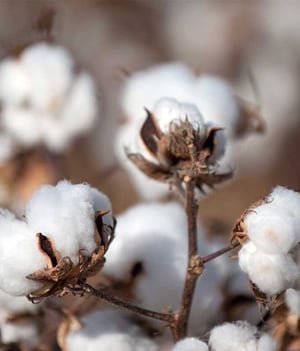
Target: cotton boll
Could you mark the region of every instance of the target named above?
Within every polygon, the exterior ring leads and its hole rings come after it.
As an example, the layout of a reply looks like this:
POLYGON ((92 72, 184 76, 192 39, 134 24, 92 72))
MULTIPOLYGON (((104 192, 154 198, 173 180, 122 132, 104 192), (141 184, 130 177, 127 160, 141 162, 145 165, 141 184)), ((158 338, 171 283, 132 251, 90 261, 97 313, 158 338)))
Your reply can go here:
POLYGON ((300 316, 300 292, 299 290, 291 289, 287 289, 285 293, 285 302, 292 313, 297 314, 295 315, 300 316))
POLYGON ((195 338, 186 338, 176 343, 176 344, 172 350, 170 351, 209 351, 208 348, 208 346, 203 342, 195 338))
POLYGON ((1 133, 0 131, 0 165, 4 163, 14 155, 16 147, 16 145, 14 141, 11 136, 5 133, 1 133))
POLYGON ((216 76, 202 75, 197 79, 192 87, 191 92, 194 98, 193 100, 204 117, 205 121, 211 122, 220 127, 224 127, 227 135, 229 136, 233 136, 239 120, 239 111, 236 98, 232 89, 226 81, 216 76))
POLYGON ((274 203, 267 203, 256 208, 247 215, 244 221, 247 228, 247 232, 248 236, 258 248, 267 253, 273 254, 282 253, 286 253, 290 251, 293 246, 297 243, 297 228, 294 217, 293 217, 282 208, 274 203))
POLYGON ((190 86, 194 79, 192 72, 186 67, 180 63, 172 62, 151 67, 143 71, 137 72, 132 75, 127 80, 124 86, 121 103, 127 117, 131 119, 138 119, 143 115, 144 107, 152 110, 156 101, 163 97, 170 97, 187 102, 192 102, 190 98, 190 86))
POLYGON ((211 331, 209 339, 209 345, 212 351, 257 351, 257 343, 255 335, 257 331, 256 327, 252 326, 245 321, 240 321, 235 324, 233 323, 226 323, 220 326, 215 327, 211 331))
POLYGON ((186 103, 181 103, 175 99, 171 98, 162 98, 156 102, 152 111, 155 117, 157 122, 163 133, 169 133, 170 123, 175 123, 181 121, 185 121, 186 119, 192 124, 195 129, 199 129, 203 126, 204 122, 202 116, 195 105, 190 104, 186 103))
POLYGON ((51 109, 53 106, 61 104, 61 100, 66 93, 72 81, 72 75, 73 63, 71 57, 63 48, 45 43, 38 43, 27 48, 22 52, 21 59, 27 74, 31 82, 31 92, 28 97, 33 107, 39 110, 47 109, 51 109))
POLYGON ((141 328, 131 322, 122 312, 114 310, 104 310, 93 312, 82 318, 83 326, 81 329, 72 331, 68 334, 66 339, 67 351, 78 351, 83 349, 87 351, 91 351, 95 350, 102 351, 110 350, 119 351, 157 351, 157 345, 152 341, 146 337, 141 328))
POLYGON ((26 223, 16 219, 13 214, 3 209, 0 214, 0 288, 4 290, 5 292, 16 296, 19 295, 26 295, 40 286, 40 284, 26 278, 26 276, 36 271, 45 267, 45 261, 38 248, 37 238, 34 231, 29 228, 26 223))
POLYGON ((31 83, 29 78, 22 64, 21 60, 17 60, 5 59, 0 64, 0 98, 4 105, 18 105, 26 102, 27 97, 30 91, 31 83))
POLYGON ((248 273, 250 278, 252 282, 256 284, 260 290, 266 293, 271 295, 279 293, 285 289, 293 286, 294 282, 299 276, 299 269, 296 264, 289 255, 267 255, 257 249, 256 251, 249 256, 248 273))
POLYGON ((10 105, 4 107, 1 114, 3 126, 4 130, 10 134, 20 145, 27 146, 33 146, 41 141, 41 130, 39 120, 40 119, 48 118, 47 115, 42 113, 38 114, 34 111, 27 108, 10 105))
POLYGON ((94 221, 95 211, 93 205, 93 198, 89 185, 80 184, 74 185, 66 181, 60 181, 56 187, 48 185, 43 186, 36 190, 27 204, 26 209, 26 218, 30 228, 43 234, 53 241, 57 249, 61 255, 70 257, 75 264, 78 260, 78 254, 81 249, 84 253, 90 255, 96 247, 94 239, 94 221))

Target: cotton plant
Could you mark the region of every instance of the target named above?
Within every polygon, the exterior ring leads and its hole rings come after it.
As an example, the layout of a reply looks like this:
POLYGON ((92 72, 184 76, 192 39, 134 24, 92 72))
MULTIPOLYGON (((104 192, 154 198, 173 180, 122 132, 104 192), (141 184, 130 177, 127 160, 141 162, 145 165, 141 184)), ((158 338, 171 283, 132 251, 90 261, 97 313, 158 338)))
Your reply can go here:
MULTIPOLYGON (((201 115, 201 122, 205 121, 205 126, 224 128, 218 132, 217 156, 214 161, 220 160, 221 156, 232 153, 232 140, 248 131, 260 128, 262 124, 257 114, 253 111, 239 98, 235 95, 232 88, 224 79, 215 76, 205 75, 197 77, 186 67, 179 63, 166 63, 134 74, 125 82, 121 103, 127 121, 119 129, 116 136, 115 148, 118 160, 134 180, 133 184, 141 197, 147 200, 153 200, 166 194, 167 190, 160 184, 146 178, 138 172, 128 161, 124 153, 124 147, 137 148, 141 142, 136 137, 136 130, 141 128, 146 117, 144 109, 146 108, 161 119, 167 121, 171 118, 178 118, 178 115, 182 115, 181 120, 185 115, 192 120, 196 109, 198 109, 197 115, 201 115)), ((230 162, 230 157, 222 160, 226 168, 230 162)))
POLYGON ((63 47, 42 42, 27 47, 16 57, 10 57, 3 59, 0 63, 0 91, 1 113, 1 133, 14 143, 16 147, 31 148, 41 144, 45 145, 51 152, 61 153, 68 147, 76 136, 86 133, 94 125, 97 114, 97 103, 95 86, 91 76, 84 72, 76 73, 73 58, 63 47))
POLYGON ((13 296, 26 295, 33 300, 56 294, 60 295, 68 292, 68 286, 76 285, 77 280, 84 280, 87 276, 95 274, 103 265, 104 261, 103 257, 113 236, 114 222, 111 211, 111 205, 109 199, 103 194, 86 184, 72 184, 67 181, 61 181, 56 186, 46 185, 41 187, 33 194, 26 207, 24 219, 19 219, 10 211, 2 209, 0 213, 0 226, 1 230, 0 245, 1 258, 0 281, 0 288, 13 296))
MULTIPOLYGON (((106 255, 106 261, 102 273, 106 275, 117 284, 124 283, 129 285, 136 304, 143 306, 149 309, 158 311, 169 308, 175 311, 179 305, 187 267, 187 245, 186 241, 187 223, 184 210, 181 205, 175 202, 163 203, 165 204, 155 203, 137 205, 128 209, 117 217, 117 225, 114 239, 106 255)), ((189 330, 191 334, 198 334, 207 331, 208 326, 222 320, 223 316, 222 309, 223 296, 220 288, 225 280, 219 273, 216 265, 213 261, 207 268, 199 281, 196 289, 193 303, 189 330), (202 318, 198 319, 200 314, 202 318)), ((199 228, 198 237, 199 253, 206 254, 213 251, 208 241, 203 238, 204 234, 203 229, 199 228)), ((157 328, 162 326, 154 324, 157 328)))

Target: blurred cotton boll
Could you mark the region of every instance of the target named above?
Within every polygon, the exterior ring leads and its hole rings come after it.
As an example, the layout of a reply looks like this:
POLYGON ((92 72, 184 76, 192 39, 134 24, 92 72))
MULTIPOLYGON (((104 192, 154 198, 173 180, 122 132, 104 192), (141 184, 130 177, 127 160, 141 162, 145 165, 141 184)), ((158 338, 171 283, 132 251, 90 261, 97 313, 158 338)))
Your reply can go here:
POLYGON ((182 340, 176 343, 177 344, 173 347, 171 351, 209 351, 208 346, 203 342, 195 338, 186 338, 182 340))
POLYGON ((83 349, 87 351, 92 351, 96 350, 101 351, 105 351, 109 350, 116 351, 157 351, 158 348, 154 341, 150 340, 139 326, 135 324, 120 311, 112 310, 106 309, 108 310, 95 311, 83 317, 82 316, 83 327, 78 330, 70 331, 66 338, 66 351, 82 351, 83 349))
MULTIPOLYGON (((129 209, 117 218, 116 236, 106 255, 106 262, 102 272, 117 281, 129 281, 133 279, 133 289, 136 302, 144 307, 159 311, 165 306, 170 306, 175 310, 179 305, 186 272, 187 260, 187 244, 186 240, 187 224, 184 210, 177 202, 163 204, 155 203, 138 205, 129 209), (137 266, 141 266, 141 271, 136 280, 132 274, 137 266)), ((203 332, 216 320, 223 319, 221 310, 222 298, 220 287, 222 279, 215 264, 211 262, 205 269, 198 281, 193 303, 190 325, 190 332, 203 332)), ((199 228, 198 239, 199 249, 202 255, 210 251, 209 244, 202 238, 203 232, 199 228)))
POLYGON ((44 43, 37 43, 23 50, 18 58, 7 58, 0 63, 0 99, 2 106, 2 130, 13 138, 15 143, 23 147, 32 147, 42 143, 53 152, 62 152, 70 145, 74 137, 86 133, 93 125, 96 119, 98 108, 95 87, 91 77, 85 73, 75 73, 73 59, 64 48, 44 43))
POLYGON ((300 316, 300 290, 292 289, 287 289, 285 293, 285 301, 290 311, 298 316, 300 316))

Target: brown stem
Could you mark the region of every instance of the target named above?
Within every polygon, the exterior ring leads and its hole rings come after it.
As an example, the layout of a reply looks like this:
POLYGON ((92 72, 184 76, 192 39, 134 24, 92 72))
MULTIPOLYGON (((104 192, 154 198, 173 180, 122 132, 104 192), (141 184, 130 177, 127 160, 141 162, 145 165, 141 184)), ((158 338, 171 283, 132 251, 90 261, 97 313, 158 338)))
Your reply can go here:
POLYGON ((225 253, 230 251, 239 246, 241 245, 239 244, 241 243, 237 242, 232 245, 221 249, 215 252, 201 258, 202 265, 224 254, 225 253))
POLYGON ((102 290, 98 290, 87 283, 81 282, 80 287, 81 291, 88 293, 96 297, 98 297, 113 305, 117 306, 138 314, 148 317, 166 322, 172 324, 174 319, 173 314, 167 313, 162 313, 149 310, 136 306, 110 295, 102 290))
POLYGON ((180 307, 174 315, 174 323, 172 327, 173 338, 176 341, 183 338, 187 335, 188 323, 190 313, 197 279, 203 271, 203 267, 200 256, 198 255, 197 242, 197 217, 198 207, 195 199, 194 192, 195 186, 194 181, 189 178, 187 178, 185 182, 186 188, 186 200, 185 207, 188 223, 188 264, 186 276, 183 291, 180 307))

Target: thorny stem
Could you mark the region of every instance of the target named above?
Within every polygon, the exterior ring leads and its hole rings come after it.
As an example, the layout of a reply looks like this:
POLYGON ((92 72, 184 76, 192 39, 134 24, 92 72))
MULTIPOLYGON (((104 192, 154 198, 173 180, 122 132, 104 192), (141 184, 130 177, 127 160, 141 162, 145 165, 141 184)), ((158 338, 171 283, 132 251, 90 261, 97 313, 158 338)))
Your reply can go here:
POLYGON ((80 287, 81 291, 92 295, 106 301, 107 302, 118 307, 120 307, 135 313, 138 314, 166 322, 170 324, 173 323, 174 318, 172 313, 162 313, 149 310, 136 306, 124 301, 117 298, 105 292, 101 289, 98 290, 85 282, 81 282, 80 287))
POLYGON ((198 206, 196 202, 194 193, 195 185, 193 180, 189 178, 185 179, 186 191, 186 199, 185 206, 188 222, 188 265, 180 307, 174 315, 174 322, 171 327, 173 335, 175 341, 182 339, 187 335, 188 321, 197 280, 203 270, 203 266, 201 258, 198 254, 197 243, 197 218, 198 206))

